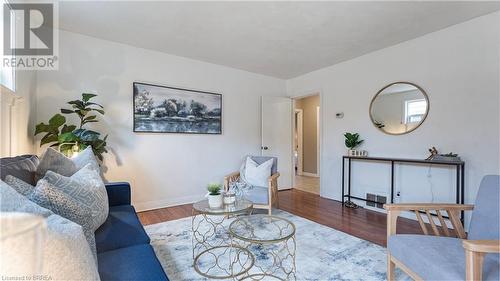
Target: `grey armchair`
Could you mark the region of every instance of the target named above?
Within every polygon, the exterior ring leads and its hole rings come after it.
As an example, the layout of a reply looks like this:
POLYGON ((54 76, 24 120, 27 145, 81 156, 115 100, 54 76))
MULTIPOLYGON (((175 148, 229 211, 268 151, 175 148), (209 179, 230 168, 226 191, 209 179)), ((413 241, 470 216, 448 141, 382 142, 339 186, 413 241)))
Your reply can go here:
POLYGON ((500 280, 500 175, 487 175, 482 180, 476 200, 475 205, 443 204, 387 204, 383 207, 388 211, 387 224, 388 246, 388 260, 387 279, 390 281, 394 280, 394 270, 396 265, 415 280, 500 280), (402 211, 414 211, 424 235, 396 234, 396 224, 397 218, 402 211), (465 232, 458 216, 462 210, 473 210, 468 236, 465 232), (445 211, 448 215, 456 236, 452 237, 451 231, 446 227, 438 227, 434 221, 431 211, 436 212, 440 225, 445 225, 445 221, 441 211, 445 211), (427 236, 430 232, 425 224, 419 211, 423 211, 429 222, 432 231, 435 236, 427 236), (448 237, 439 236, 443 234, 448 237))
MULTIPOLYGON (((277 157, 257 156, 248 156, 258 164, 261 164, 268 160, 273 159, 273 164, 271 170, 271 175, 268 179, 268 186, 262 187, 254 187, 246 193, 246 198, 254 203, 254 208, 261 209, 267 209, 269 214, 271 216, 273 204, 277 208, 279 207, 278 198, 278 189, 277 181, 280 174, 278 173, 277 168, 277 157)), ((224 181, 224 187, 227 192, 231 183, 240 180, 240 172, 238 171, 225 176, 224 181)))

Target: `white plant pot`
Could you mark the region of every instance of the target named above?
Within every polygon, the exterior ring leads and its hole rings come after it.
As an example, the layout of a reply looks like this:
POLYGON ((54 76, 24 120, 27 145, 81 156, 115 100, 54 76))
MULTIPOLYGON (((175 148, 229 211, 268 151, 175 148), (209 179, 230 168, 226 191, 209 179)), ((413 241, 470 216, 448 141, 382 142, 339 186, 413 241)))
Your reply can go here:
POLYGON ((222 194, 218 194, 220 195, 208 195, 208 203, 210 208, 220 208, 223 204, 223 198, 222 194))

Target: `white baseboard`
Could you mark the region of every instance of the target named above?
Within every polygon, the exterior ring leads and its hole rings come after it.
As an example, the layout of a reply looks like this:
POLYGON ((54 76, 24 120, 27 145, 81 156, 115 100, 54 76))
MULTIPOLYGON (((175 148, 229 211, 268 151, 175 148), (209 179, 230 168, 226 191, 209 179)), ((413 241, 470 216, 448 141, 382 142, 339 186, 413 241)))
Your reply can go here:
POLYGON ((204 195, 190 195, 192 196, 187 196, 175 198, 156 200, 152 201, 140 202, 132 202, 132 204, 135 208, 137 212, 152 210, 180 205, 193 203, 200 200, 205 199, 204 195))
POLYGON ((313 177, 320 177, 319 174, 304 172, 302 172, 302 176, 313 177))

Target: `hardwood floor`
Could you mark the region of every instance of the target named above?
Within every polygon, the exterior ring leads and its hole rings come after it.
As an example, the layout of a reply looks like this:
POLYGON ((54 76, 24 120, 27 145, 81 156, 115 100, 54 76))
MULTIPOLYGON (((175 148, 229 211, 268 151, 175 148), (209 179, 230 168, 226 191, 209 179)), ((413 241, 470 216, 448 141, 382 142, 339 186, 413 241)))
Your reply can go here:
POLYGON ((315 194, 319 194, 320 192, 320 182, 319 184, 320 179, 319 177, 315 177, 303 176, 296 175, 295 178, 294 185, 294 189, 297 189, 303 191, 310 192, 315 194))
MULTIPOLYGON (((361 208, 353 209, 343 208, 341 202, 323 198, 315 194, 294 189, 279 192, 279 203, 280 209, 333 228, 368 241, 384 246, 386 245, 386 215, 381 213, 361 208)), ((191 216, 191 204, 177 206, 142 212, 138 213, 139 218, 144 225, 148 225, 181 218, 191 216)), ((398 223, 398 233, 407 233, 420 234, 422 233, 417 222, 409 219, 399 218, 398 223)))

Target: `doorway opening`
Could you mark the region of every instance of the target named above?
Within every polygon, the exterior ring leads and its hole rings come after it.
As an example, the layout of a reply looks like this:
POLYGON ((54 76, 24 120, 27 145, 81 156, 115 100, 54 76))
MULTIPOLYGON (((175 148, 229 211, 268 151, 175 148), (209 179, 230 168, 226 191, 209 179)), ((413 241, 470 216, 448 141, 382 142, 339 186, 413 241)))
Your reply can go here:
POLYGON ((318 92, 307 96, 294 98, 293 139, 293 188, 304 191, 316 194, 320 194, 320 96, 318 92))

